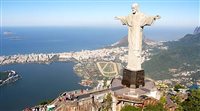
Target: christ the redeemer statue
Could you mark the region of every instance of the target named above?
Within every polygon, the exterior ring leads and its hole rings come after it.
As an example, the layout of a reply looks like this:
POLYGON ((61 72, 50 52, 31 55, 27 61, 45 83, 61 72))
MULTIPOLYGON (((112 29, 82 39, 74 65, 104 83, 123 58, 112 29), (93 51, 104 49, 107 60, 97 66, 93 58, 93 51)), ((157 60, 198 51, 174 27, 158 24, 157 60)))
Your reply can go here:
POLYGON ((135 4, 132 5, 132 13, 127 16, 119 16, 115 17, 116 19, 121 21, 123 25, 127 25, 128 27, 128 49, 129 47, 128 56, 128 63, 126 68, 132 71, 135 71, 142 70, 141 65, 141 60, 142 42, 142 34, 144 26, 150 26, 155 20, 160 18, 160 16, 159 15, 155 16, 148 16, 144 14, 139 11, 139 5, 135 3, 135 4))

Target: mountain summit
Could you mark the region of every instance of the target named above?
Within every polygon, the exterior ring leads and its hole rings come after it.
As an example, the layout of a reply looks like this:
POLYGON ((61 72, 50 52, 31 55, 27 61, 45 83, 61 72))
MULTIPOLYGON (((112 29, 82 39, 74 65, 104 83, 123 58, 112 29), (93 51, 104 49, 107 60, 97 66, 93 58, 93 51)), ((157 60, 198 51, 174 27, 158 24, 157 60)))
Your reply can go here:
POLYGON ((199 34, 200 32, 200 26, 197 26, 194 31, 193 34, 199 34))
MULTIPOLYGON (((128 36, 125 36, 117 42, 111 45, 111 47, 127 47, 128 45, 128 36)), ((144 36, 143 37, 143 46, 149 45, 153 45, 158 43, 157 42, 153 40, 149 39, 144 36)))

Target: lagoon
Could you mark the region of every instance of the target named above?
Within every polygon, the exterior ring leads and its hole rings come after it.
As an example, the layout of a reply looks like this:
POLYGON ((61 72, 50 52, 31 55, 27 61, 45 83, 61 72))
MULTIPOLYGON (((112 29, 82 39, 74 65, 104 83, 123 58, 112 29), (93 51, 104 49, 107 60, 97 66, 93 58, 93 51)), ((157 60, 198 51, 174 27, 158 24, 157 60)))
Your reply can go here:
POLYGON ((44 100, 54 99, 55 98, 60 94, 65 91, 67 91, 79 89, 83 89, 87 88, 78 84, 78 82, 82 79, 76 75, 73 71, 73 69, 74 63, 70 62, 66 63, 62 62, 53 62, 55 63, 47 64, 38 64, 34 63, 28 64, 17 64, 1 66, 1 70, 11 70, 11 69, 16 71, 23 77, 16 82, 3 86, 0 87, 0 111, 18 111, 24 109, 24 108, 34 106, 38 104, 44 100))

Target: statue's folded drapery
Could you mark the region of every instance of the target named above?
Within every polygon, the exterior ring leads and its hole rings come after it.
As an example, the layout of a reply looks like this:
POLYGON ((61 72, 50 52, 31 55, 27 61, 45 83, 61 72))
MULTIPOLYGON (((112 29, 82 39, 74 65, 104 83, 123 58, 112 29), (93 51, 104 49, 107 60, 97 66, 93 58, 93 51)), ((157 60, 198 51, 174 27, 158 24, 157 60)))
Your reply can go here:
POLYGON ((118 17, 118 19, 120 19, 123 25, 127 25, 128 27, 128 40, 129 46, 128 44, 129 49, 128 56, 128 62, 127 69, 132 70, 141 70, 141 60, 142 42, 142 35, 143 27, 146 26, 150 26, 153 22, 155 19, 155 17, 151 16, 147 16, 144 14, 140 12, 138 12, 134 14, 131 14, 127 16, 118 17))

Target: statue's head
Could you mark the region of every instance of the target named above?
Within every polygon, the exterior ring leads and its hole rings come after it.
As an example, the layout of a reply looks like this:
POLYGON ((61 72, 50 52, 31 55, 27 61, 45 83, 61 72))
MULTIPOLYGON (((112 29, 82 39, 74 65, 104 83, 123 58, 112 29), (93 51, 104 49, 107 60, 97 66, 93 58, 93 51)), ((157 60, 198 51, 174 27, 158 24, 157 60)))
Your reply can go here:
POLYGON ((132 13, 134 14, 139 11, 139 5, 137 3, 133 3, 131 7, 132 9, 132 13))

